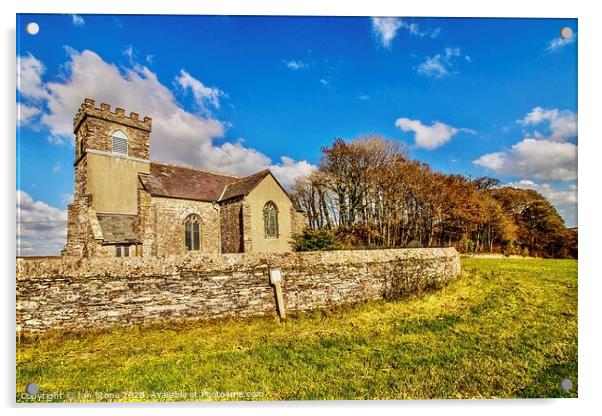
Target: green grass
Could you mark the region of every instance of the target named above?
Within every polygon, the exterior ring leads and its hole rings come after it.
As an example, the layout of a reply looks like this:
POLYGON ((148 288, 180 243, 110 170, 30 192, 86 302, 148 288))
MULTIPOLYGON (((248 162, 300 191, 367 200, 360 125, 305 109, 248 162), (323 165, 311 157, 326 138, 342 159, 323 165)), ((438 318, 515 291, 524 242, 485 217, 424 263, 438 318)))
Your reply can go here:
POLYGON ((234 400, 227 397, 209 397, 214 393, 243 392, 242 400, 271 400, 538 397, 577 397, 577 261, 569 260, 462 258, 463 275, 443 289, 395 302, 370 302, 348 307, 291 315, 286 322, 279 323, 275 317, 197 322, 177 322, 77 334, 55 334, 17 339, 17 401, 28 401, 21 396, 28 382, 38 383, 41 393, 63 393, 56 401, 135 400, 127 397, 95 396, 95 392, 114 394, 123 392, 144 393, 144 400, 166 400, 152 397, 152 392, 185 392, 188 400, 234 400), (571 379, 575 388, 568 393, 559 388, 563 378, 571 379), (67 399, 67 392, 81 394, 67 399))

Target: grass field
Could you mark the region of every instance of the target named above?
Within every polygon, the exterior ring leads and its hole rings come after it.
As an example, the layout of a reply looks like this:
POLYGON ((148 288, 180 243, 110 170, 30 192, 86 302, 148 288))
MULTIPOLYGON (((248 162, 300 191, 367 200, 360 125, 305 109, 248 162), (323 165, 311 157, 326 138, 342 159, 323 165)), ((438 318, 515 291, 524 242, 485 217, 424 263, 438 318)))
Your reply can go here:
POLYGON ((293 315, 282 324, 273 317, 216 321, 208 323, 188 322, 115 329, 95 333, 44 336, 17 340, 17 401, 28 402, 21 394, 30 381, 39 385, 42 399, 51 401, 146 400, 265 400, 550 397, 577 397, 577 262, 572 260, 508 259, 486 259, 462 258, 463 275, 441 290, 394 302, 370 302, 344 308, 293 315), (559 383, 566 378, 573 380, 574 390, 562 391, 559 383))

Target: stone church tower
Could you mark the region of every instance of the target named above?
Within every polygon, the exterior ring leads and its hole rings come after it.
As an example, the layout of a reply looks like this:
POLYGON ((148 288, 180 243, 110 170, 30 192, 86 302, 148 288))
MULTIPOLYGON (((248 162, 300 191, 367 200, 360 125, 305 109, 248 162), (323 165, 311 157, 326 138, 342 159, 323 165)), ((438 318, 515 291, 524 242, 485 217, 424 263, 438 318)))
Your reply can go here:
POLYGON ((68 233, 67 244, 63 250, 62 255, 89 256, 94 254, 92 241, 97 240, 106 242, 107 238, 100 233, 100 227, 104 222, 110 230, 112 226, 130 230, 129 240, 119 242, 132 242, 136 250, 137 234, 136 228, 138 208, 138 173, 148 174, 150 169, 149 146, 151 127, 151 117, 145 117, 141 121, 138 114, 132 112, 128 117, 123 109, 117 107, 113 113, 109 104, 101 104, 100 108, 95 108, 95 100, 85 99, 74 119, 75 151, 74 168, 75 172, 74 199, 68 210, 68 233))

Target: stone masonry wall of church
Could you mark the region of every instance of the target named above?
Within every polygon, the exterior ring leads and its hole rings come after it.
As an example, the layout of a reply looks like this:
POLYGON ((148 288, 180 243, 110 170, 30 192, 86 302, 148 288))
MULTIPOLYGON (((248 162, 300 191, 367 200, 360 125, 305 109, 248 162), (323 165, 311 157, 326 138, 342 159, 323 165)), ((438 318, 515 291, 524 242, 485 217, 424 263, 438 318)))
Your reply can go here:
POLYGON ((201 219, 201 250, 195 254, 208 253, 218 253, 219 234, 219 213, 210 202, 176 199, 172 198, 152 197, 150 217, 155 216, 154 227, 156 256, 182 255, 187 254, 185 243, 184 225, 186 217, 191 214, 198 214, 201 219))
POLYGON ((17 259, 16 321, 18 333, 40 333, 51 329, 63 331, 79 331, 115 325, 145 324, 172 319, 208 319, 276 313, 274 290, 269 283, 269 269, 281 268, 284 303, 287 311, 299 311, 364 301, 368 299, 396 299, 419 291, 444 285, 460 275, 460 260, 455 248, 370 250, 277 253, 209 254, 167 257, 163 259, 134 257, 127 258, 53 259, 17 259))
POLYGON ((150 194, 142 189, 138 189, 138 224, 139 236, 141 243, 141 255, 145 257, 153 256, 157 256, 157 241, 155 229, 156 219, 155 212, 152 207, 152 198, 150 194))
POLYGON ((83 256, 86 250, 86 246, 90 237, 87 227, 87 212, 89 208, 88 198, 81 196, 76 196, 72 202, 68 205, 67 220, 67 242, 61 253, 62 255, 71 256, 83 256))
POLYGON ((307 226, 306 217, 305 213, 296 210, 292 206, 290 212, 292 222, 291 231, 292 234, 298 234, 307 226))
POLYGON ((221 231, 221 248, 223 253, 237 253, 242 252, 243 248, 242 234, 242 197, 223 204, 220 207, 220 215, 221 219, 220 223, 221 231))
POLYGON ((81 196, 87 193, 86 187, 87 177, 87 160, 84 156, 75 167, 74 182, 74 196, 81 196))
POLYGON ((253 248, 252 240, 251 219, 251 208, 249 204, 243 199, 242 204, 242 209, 243 231, 243 248, 245 253, 251 252, 253 248))
MULTIPOLYGON (((125 115, 125 111, 117 107, 113 113, 109 104, 101 104, 100 108, 96 108, 93 100, 86 99, 82 105, 74 120, 74 126, 78 131, 77 137, 85 137, 85 148, 107 152, 111 152, 111 137, 113 132, 118 129, 123 130, 128 137, 128 156, 148 160, 149 158, 149 137, 151 129, 151 119, 144 116, 144 120, 140 120, 138 113, 132 113, 128 116, 125 115)), ((77 150, 79 143, 76 143, 77 150)))
POLYGON ((84 125, 87 131, 85 140, 86 148, 93 149, 110 153, 112 144, 111 137, 113 132, 118 129, 123 131, 128 137, 128 156, 136 158, 148 160, 149 158, 148 132, 144 132, 137 129, 127 127, 120 124, 94 118, 87 118, 84 125))

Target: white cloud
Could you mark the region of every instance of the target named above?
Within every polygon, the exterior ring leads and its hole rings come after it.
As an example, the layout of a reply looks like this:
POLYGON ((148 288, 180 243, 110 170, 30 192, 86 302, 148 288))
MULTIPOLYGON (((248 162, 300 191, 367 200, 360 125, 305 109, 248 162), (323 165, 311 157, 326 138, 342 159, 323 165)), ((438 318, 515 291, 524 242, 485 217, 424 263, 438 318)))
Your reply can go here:
MULTIPOLYGON (((93 51, 87 50, 79 52, 69 48, 67 61, 61 66, 66 69, 55 81, 43 83, 41 79, 44 69, 43 64, 31 55, 19 58, 21 73, 27 74, 20 79, 19 90, 27 105, 34 106, 41 112, 40 123, 49 129, 53 143, 72 143, 72 122, 74 115, 86 97, 95 99, 97 104, 103 102, 153 118, 153 130, 151 136, 151 155, 154 160, 183 164, 231 174, 244 175, 266 168, 280 167, 279 174, 285 179, 299 169, 293 163, 283 164, 273 164, 270 158, 254 149, 245 146, 242 141, 215 143, 218 139, 223 142, 227 124, 208 114, 196 114, 188 111, 181 106, 170 89, 160 82, 156 74, 147 67, 136 63, 122 69, 105 61, 93 51), (287 176, 286 171, 293 172, 287 176)), ((191 90, 198 105, 219 107, 219 98, 223 93, 217 88, 207 87, 183 69, 176 78, 179 87, 191 90)), ((303 167, 308 162, 298 161, 299 166, 303 167)))
POLYGON ((36 116, 40 114, 40 112, 37 108, 20 103, 17 103, 17 118, 19 125, 25 125, 31 122, 36 116))
POLYGON ((446 60, 447 59, 451 59, 452 57, 456 57, 460 56, 461 52, 459 47, 446 47, 444 50, 446 60))
POLYGON ((57 161, 53 166, 52 168, 52 172, 56 173, 60 171, 62 169, 62 165, 61 162, 57 161))
POLYGON ((439 36, 441 28, 421 30, 419 25, 416 23, 410 23, 402 19, 394 17, 373 17, 371 20, 373 32, 383 47, 390 48, 393 40, 396 36, 398 30, 402 28, 408 31, 408 33, 414 36, 423 37, 427 36, 431 38, 435 38, 439 36))
POLYGON ((330 83, 327 79, 323 78, 321 80, 320 78, 320 83, 326 87, 330 87, 330 83))
POLYGON ((72 194, 63 194, 61 198, 62 203, 66 205, 72 204, 74 195, 72 194))
POLYGON ((363 101, 367 101, 371 99, 371 97, 367 94, 363 94, 359 96, 358 95, 358 99, 363 101))
POLYGON ((16 248, 18 256, 25 255, 58 255, 66 242, 67 228, 67 212, 51 206, 41 201, 34 201, 32 197, 25 192, 17 190, 17 221, 16 248))
POLYGON ((82 16, 76 14, 72 14, 71 16, 72 20, 72 24, 77 27, 81 27, 85 25, 85 21, 82 16))
POLYGON ((486 154, 477 159, 474 163, 502 175, 511 176, 533 177, 543 180, 557 180, 566 181, 576 179, 577 175, 577 145, 570 143, 562 143, 532 138, 526 138, 514 145, 508 150, 486 154))
POLYGON ((438 37, 442 29, 440 28, 421 30, 419 25, 416 23, 410 23, 402 20, 401 23, 401 27, 407 30, 411 35, 421 37, 427 37, 434 38, 438 37))
POLYGON ((27 99, 34 101, 45 100, 48 96, 48 95, 42 84, 42 76, 45 72, 45 67, 42 62, 38 60, 32 55, 29 53, 24 56, 18 56, 17 61, 17 87, 21 95, 27 99))
POLYGON ((577 145, 567 141, 577 137, 577 114, 568 110, 546 109, 535 107, 521 119, 516 121, 524 127, 534 127, 541 126, 545 129, 544 133, 536 130, 531 132, 521 141, 513 145, 510 149, 483 155, 472 163, 494 171, 498 174, 517 177, 532 177, 542 180, 552 180, 569 181, 577 178, 577 145))
POLYGON ((577 114, 568 110, 548 109, 544 109, 540 107, 535 107, 532 111, 527 114, 524 118, 517 121, 524 126, 535 126, 547 122, 550 133, 547 139, 559 142, 563 142, 577 136, 577 114))
POLYGON ((317 167, 305 161, 300 161, 298 162, 288 157, 282 156, 280 165, 274 165, 270 166, 271 170, 285 188, 289 188, 294 183, 295 179, 308 175, 318 168, 317 167))
POLYGON ((122 23, 120 19, 118 17, 114 16, 112 16, 112 20, 115 25, 116 26, 120 29, 122 29, 124 28, 122 23))
POLYGON ((570 37, 565 39, 566 38, 559 37, 555 38, 548 42, 548 44, 546 48, 546 51, 550 53, 556 52, 560 50, 566 46, 573 43, 575 41, 576 35, 574 35, 570 37))
POLYGON ((556 209, 565 221, 567 227, 573 227, 577 225, 577 213, 578 209, 577 188, 576 184, 571 184, 565 188, 559 188, 547 183, 537 183, 528 179, 523 179, 516 182, 507 183, 507 186, 518 188, 535 190, 546 198, 556 209))
POLYGON ((134 45, 127 45, 122 52, 129 60, 131 62, 133 62, 136 56, 133 46, 134 45))
POLYGON ((451 138, 459 132, 465 132, 474 134, 474 131, 470 129, 456 128, 438 121, 433 122, 431 126, 424 125, 420 120, 413 120, 406 118, 400 118, 396 120, 395 125, 403 131, 407 132, 410 131, 414 132, 415 136, 415 145, 420 148, 431 150, 439 147, 451 140, 451 138))
POLYGON ((373 17, 371 20, 372 24, 372 28, 374 33, 377 37, 382 46, 386 48, 390 48, 392 41, 395 37, 399 29, 402 25, 402 21, 398 18, 388 17, 373 17))
POLYGON ((424 62, 419 65, 417 70, 418 74, 431 77, 441 78, 449 74, 446 65, 442 60, 440 53, 432 57, 427 57, 424 62))
POLYGON ((219 109, 220 105, 219 98, 226 95, 225 93, 216 87, 207 87, 200 81, 192 76, 186 71, 182 69, 176 78, 176 82, 184 89, 189 89, 192 91, 196 104, 200 109, 207 110, 207 104, 211 104, 214 108, 219 109))
POLYGON ((294 70, 298 70, 307 69, 309 66, 309 64, 301 60, 283 60, 283 62, 287 68, 294 70))
POLYGON ((415 23, 408 23, 402 20, 399 22, 401 23, 400 27, 407 29, 410 34, 416 36, 422 36, 420 31, 419 29, 419 25, 415 23))
POLYGON ((437 38, 439 35, 441 31, 441 28, 436 28, 427 32, 427 35, 432 38, 437 38))
MULTIPOLYGON (((446 47, 443 52, 430 57, 426 57, 424 61, 417 67, 417 73, 424 76, 436 78, 442 78, 454 72, 458 58, 462 56, 461 48, 457 47, 446 47)), ((470 56, 466 55, 464 56, 465 62, 471 62, 470 56)))

